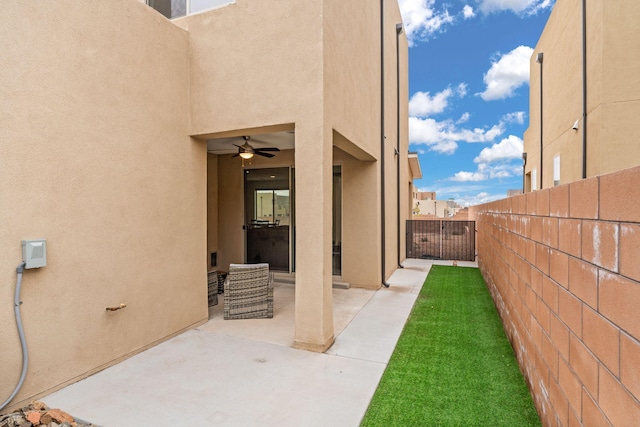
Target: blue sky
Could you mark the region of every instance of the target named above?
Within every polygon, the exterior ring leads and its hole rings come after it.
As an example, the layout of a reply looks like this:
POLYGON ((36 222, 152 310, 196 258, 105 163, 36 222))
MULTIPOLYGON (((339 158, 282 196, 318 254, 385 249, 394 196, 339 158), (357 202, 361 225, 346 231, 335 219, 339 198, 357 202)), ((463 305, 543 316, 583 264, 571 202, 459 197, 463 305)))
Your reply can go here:
POLYGON ((415 184, 422 191, 436 191, 438 200, 453 199, 465 207, 506 197, 507 189, 522 189, 522 137, 529 124, 529 60, 554 4, 554 0, 399 0, 409 44, 409 128, 410 150, 418 153, 423 175, 415 184))

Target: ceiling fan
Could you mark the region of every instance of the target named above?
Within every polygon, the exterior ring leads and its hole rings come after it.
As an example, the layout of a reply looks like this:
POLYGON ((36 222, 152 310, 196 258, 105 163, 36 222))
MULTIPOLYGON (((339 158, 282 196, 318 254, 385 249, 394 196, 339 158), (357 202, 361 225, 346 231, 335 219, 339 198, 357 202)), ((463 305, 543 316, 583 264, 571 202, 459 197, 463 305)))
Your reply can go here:
POLYGON ((233 157, 239 156, 245 159, 251 159, 254 155, 259 155, 265 157, 270 158, 274 157, 274 154, 269 153, 269 151, 273 152, 280 151, 278 147, 255 148, 249 144, 250 136, 242 136, 245 141, 243 145, 232 144, 238 147, 238 153, 232 156, 233 157))

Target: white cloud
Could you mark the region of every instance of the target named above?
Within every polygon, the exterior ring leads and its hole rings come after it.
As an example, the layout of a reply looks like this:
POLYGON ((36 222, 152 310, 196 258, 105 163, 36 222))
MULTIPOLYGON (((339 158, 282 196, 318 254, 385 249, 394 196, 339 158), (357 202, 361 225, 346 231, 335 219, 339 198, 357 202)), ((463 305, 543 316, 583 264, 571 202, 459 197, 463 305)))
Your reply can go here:
POLYGON ((436 184, 427 188, 420 188, 419 191, 435 191, 439 200, 444 200, 453 199, 462 206, 471 206, 489 202, 505 198, 506 194, 491 194, 488 192, 494 189, 476 182, 469 181, 467 182, 462 182, 449 185, 436 184))
POLYGON ((496 164, 482 164, 478 165, 478 169, 474 172, 464 171, 457 172, 451 177, 447 179, 447 181, 460 182, 475 182, 486 181, 492 179, 503 179, 521 175, 522 174, 522 170, 521 166, 506 163, 496 164))
POLYGON ((453 154, 457 148, 459 142, 476 143, 482 143, 491 142, 503 133, 505 129, 503 121, 497 124, 488 129, 478 128, 470 129, 457 127, 456 123, 449 119, 440 121, 430 118, 409 117, 409 134, 410 142, 414 144, 424 144, 428 146, 431 151, 435 151, 444 154, 453 154))
POLYGON ((409 116, 425 117, 443 112, 448 105, 448 99, 453 95, 453 91, 449 88, 437 93, 432 97, 429 92, 416 92, 411 98, 409 102, 409 116))
MULTIPOLYGON (((444 154, 453 154, 456 150, 459 143, 492 143, 505 132, 507 124, 512 123, 524 124, 525 112, 515 112, 504 115, 498 123, 488 128, 467 128, 463 126, 471 117, 470 113, 464 112, 458 120, 448 119, 440 121, 427 117, 415 117, 423 114, 415 114, 409 117, 409 138, 411 144, 419 144, 428 146, 429 150, 444 154)), ((480 159, 475 163, 481 163, 490 158, 496 158, 513 159, 521 157, 523 143, 521 139, 512 135, 489 148, 485 148, 476 159, 480 159)), ((446 106, 439 108, 434 107, 439 94, 446 92, 451 93, 449 88, 431 98, 428 92, 424 94, 420 92, 416 93, 410 102, 410 112, 416 113, 420 112, 427 113, 441 112, 446 106), (421 94, 419 98, 415 96, 421 94)))
POLYGON ((479 10, 483 13, 486 14, 494 13, 504 11, 510 11, 517 14, 526 15, 534 15, 543 10, 553 6, 555 0, 477 0, 479 10))
POLYGON ((462 114, 462 115, 456 122, 456 124, 462 124, 468 122, 471 116, 471 114, 467 112, 466 112, 462 114))
POLYGON ((512 160, 521 159, 523 148, 523 140, 516 136, 510 134, 510 136, 495 144, 490 147, 484 148, 473 161, 478 164, 476 172, 462 171, 458 172, 448 179, 448 181, 461 182, 474 182, 485 181, 491 179, 503 179, 517 176, 522 174, 522 168, 520 164, 514 164, 512 160))
POLYGON ((475 195, 467 195, 457 198, 456 202, 462 206, 466 207, 478 205, 491 202, 497 200, 504 199, 506 195, 502 194, 490 194, 486 192, 481 192, 475 195))
MULTIPOLYGON (((468 142, 487 142, 492 141, 503 133, 505 129, 503 121, 496 125, 495 125, 490 129, 484 133, 484 138, 480 140, 475 141, 471 140, 468 142)), ((479 129, 474 129, 474 134, 481 130, 479 129)))
POLYGON ((450 180, 457 182, 470 182, 483 181, 487 179, 487 175, 480 172, 470 172, 462 171, 455 174, 450 180))
POLYGON ((514 164, 511 162, 504 161, 497 164, 482 163, 478 165, 478 171, 486 175, 490 179, 503 178, 507 178, 522 175, 522 169, 521 165, 514 164))
MULTIPOLYGON (((428 41, 436 34, 446 31, 447 27, 453 25, 459 19, 469 20, 477 16, 476 10, 472 5, 466 4, 459 13, 450 15, 446 2, 441 8, 436 8, 436 0, 398 0, 399 5, 409 46, 414 46, 417 42, 428 41)), ((534 15, 543 10, 552 7, 556 0, 474 0, 478 4, 478 8, 484 15, 508 10, 520 15, 534 15)))
POLYGON ((428 146, 430 150, 445 154, 452 154, 457 150, 457 145, 456 141, 449 137, 444 137, 449 133, 451 126, 449 122, 439 122, 430 118, 423 119, 415 117, 409 117, 409 126, 410 142, 418 144, 423 144, 428 146))
POLYGON ((477 184, 462 184, 450 185, 446 184, 448 185, 436 184, 428 188, 419 188, 418 192, 419 191, 425 192, 434 191, 437 193, 437 197, 441 200, 446 199, 453 198, 457 197, 460 193, 471 191, 472 192, 481 191, 485 190, 485 186, 477 184))
POLYGON ((469 5, 465 5, 462 12, 464 17, 464 19, 469 19, 475 17, 475 13, 473 7, 469 5))
POLYGON ((459 97, 462 98, 466 96, 468 87, 466 83, 460 83, 456 88, 456 92, 459 97))
POLYGON ((505 115, 499 123, 489 128, 475 128, 471 129, 460 126, 468 121, 471 115, 467 111, 456 121, 449 119, 439 121, 428 116, 444 112, 449 105, 451 99, 455 96, 462 98, 467 95, 467 86, 464 82, 454 87, 448 87, 432 96, 429 92, 416 92, 409 101, 409 131, 410 142, 414 144, 423 144, 428 146, 429 150, 444 154, 454 154, 460 142, 475 143, 484 143, 491 142, 504 133, 506 123, 517 121, 520 113, 512 113, 505 115))
POLYGON ((427 117, 436 114, 443 113, 449 104, 449 99, 454 96, 463 97, 467 95, 467 86, 464 82, 453 89, 449 87, 431 96, 430 92, 415 92, 409 101, 409 115, 416 117, 427 117))
POLYGON ((449 155, 455 153, 458 147, 457 142, 450 140, 441 140, 443 141, 438 141, 431 145, 430 146, 430 150, 440 153, 449 155))
POLYGON ((434 34, 443 31, 446 25, 454 23, 454 17, 450 15, 446 8, 439 11, 435 9, 435 0, 399 0, 399 5, 409 45, 412 46, 418 41, 426 41, 434 34))
POLYGON ((497 161, 519 159, 522 157, 523 147, 523 141, 518 136, 511 135, 500 142, 489 147, 483 149, 480 153, 474 160, 475 163, 492 163, 497 161))
POLYGON ((501 56, 498 60, 493 62, 491 67, 484 76, 484 81, 487 89, 479 95, 486 101, 504 99, 513 96, 515 90, 529 81, 529 64, 530 58, 533 52, 532 48, 525 46, 519 46, 510 52, 501 56))
POLYGON ((520 111, 518 112, 509 113, 504 116, 503 115, 503 120, 508 123, 512 123, 523 124, 526 116, 526 112, 520 111))

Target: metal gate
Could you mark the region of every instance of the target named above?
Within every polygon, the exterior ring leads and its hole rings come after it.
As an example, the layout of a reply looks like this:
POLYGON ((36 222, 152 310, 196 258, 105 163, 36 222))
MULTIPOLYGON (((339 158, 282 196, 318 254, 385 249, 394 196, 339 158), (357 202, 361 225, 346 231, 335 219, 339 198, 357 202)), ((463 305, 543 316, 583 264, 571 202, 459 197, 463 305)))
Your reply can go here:
POLYGON ((407 258, 414 258, 471 261, 475 261, 475 221, 428 220, 407 220, 406 253, 407 258))

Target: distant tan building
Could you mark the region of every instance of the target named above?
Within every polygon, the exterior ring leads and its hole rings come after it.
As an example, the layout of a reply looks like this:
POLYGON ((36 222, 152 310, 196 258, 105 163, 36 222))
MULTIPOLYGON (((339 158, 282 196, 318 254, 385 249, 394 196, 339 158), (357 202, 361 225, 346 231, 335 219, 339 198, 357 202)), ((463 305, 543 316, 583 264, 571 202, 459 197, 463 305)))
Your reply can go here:
POLYGON ((426 219, 430 217, 434 218, 452 218, 463 208, 453 200, 436 200, 436 192, 413 192, 414 200, 413 198, 412 219, 426 219))
POLYGON ((530 71, 530 125, 524 136, 524 149, 526 156, 524 188, 528 191, 545 188, 640 165, 640 126, 638 120, 640 114, 640 0, 590 0, 586 2, 579 0, 558 0, 552 12, 531 58, 530 71), (584 26, 582 16, 585 2, 587 6, 584 26))
POLYGON ((410 196, 408 201, 407 212, 409 212, 409 216, 411 216, 413 211, 414 202, 420 193, 418 189, 415 186, 413 180, 422 178, 422 172, 419 160, 418 153, 414 152, 408 152, 409 172, 410 179, 409 188, 410 189, 409 194, 410 196))
MULTIPOLYGON (((361 0, 270 0, 95 1, 59 0, 45 2, 9 1, 0 8, 0 186, 0 302, 4 308, 12 306, 17 267, 22 260, 21 240, 45 237, 47 244, 47 267, 25 271, 21 308, 32 358, 25 384, 11 404, 18 405, 102 369, 208 320, 207 270, 226 270, 231 263, 268 261, 273 269, 295 274, 295 334, 290 341, 300 348, 324 352, 334 341, 332 278, 360 287, 378 289, 404 258, 406 220, 410 217, 412 180, 419 172, 408 152, 408 47, 397 2, 361 0), (104 310, 122 303, 127 307, 114 312, 104 310)), ((10 394, 20 375, 21 351, 11 308, 0 310, 0 401, 10 394)))
POLYGON ((418 192, 416 196, 416 200, 436 200, 436 192, 418 192))

